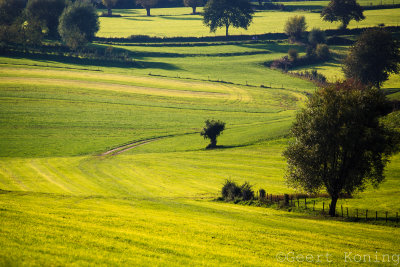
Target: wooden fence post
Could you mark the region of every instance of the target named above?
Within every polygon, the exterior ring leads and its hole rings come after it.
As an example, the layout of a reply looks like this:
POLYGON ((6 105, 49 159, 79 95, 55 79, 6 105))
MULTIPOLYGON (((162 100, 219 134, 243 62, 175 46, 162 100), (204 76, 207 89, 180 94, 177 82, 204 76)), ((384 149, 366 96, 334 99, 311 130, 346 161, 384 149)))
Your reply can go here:
POLYGON ((343 219, 343 206, 341 204, 341 215, 343 219))
POLYGON ((307 209, 307 198, 305 196, 305 209, 307 209))
POLYGON ((313 211, 315 211, 315 199, 313 202, 313 211))
POLYGON ((324 212, 324 201, 323 203, 323 214, 324 212))
POLYGON ((368 209, 366 209, 366 222, 368 219, 368 209))
POLYGON ((376 222, 378 218, 378 211, 376 211, 376 222))

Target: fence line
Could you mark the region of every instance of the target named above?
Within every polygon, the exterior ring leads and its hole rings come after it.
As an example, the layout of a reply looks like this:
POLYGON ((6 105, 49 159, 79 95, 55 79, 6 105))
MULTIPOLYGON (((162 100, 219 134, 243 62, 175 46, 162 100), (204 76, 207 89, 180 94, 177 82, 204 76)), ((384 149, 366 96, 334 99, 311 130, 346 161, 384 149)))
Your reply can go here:
MULTIPOLYGON (((317 194, 313 195, 297 194, 286 194, 282 195, 265 193, 267 194, 261 196, 259 193, 258 199, 262 202, 273 204, 276 204, 281 207, 287 207, 308 210, 321 213, 325 215, 329 214, 330 204, 324 201, 317 203, 315 199, 311 198, 326 197, 330 196, 327 194, 317 194)), ((390 222, 394 222, 398 224, 400 220, 399 216, 399 212, 392 212, 373 209, 368 209, 350 208, 341 204, 336 206, 336 217, 340 217, 357 221, 365 221, 370 222, 379 221, 383 221, 386 223, 390 222)))

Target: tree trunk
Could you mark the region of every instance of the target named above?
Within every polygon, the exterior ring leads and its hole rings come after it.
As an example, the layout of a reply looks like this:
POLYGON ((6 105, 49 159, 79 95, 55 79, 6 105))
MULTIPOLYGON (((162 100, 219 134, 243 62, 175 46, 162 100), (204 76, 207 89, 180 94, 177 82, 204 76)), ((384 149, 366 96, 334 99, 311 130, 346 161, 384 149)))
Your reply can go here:
POLYGON ((229 25, 226 25, 226 37, 230 36, 229 35, 229 25))
POLYGON ((338 200, 338 196, 332 196, 329 212, 329 215, 333 217, 336 215, 336 205, 338 200))
POLYGON ((108 13, 108 16, 111 17, 112 15, 112 9, 110 8, 107 9, 108 13))
POLYGON ((210 142, 210 143, 208 147, 209 148, 215 148, 216 146, 217 141, 216 138, 215 139, 211 139, 210 142))
POLYGON ((192 8, 193 11, 192 14, 196 14, 196 8, 198 7, 194 6, 192 8))
POLYGON ((146 8, 147 14, 147 16, 151 16, 150 12, 150 8, 146 8))

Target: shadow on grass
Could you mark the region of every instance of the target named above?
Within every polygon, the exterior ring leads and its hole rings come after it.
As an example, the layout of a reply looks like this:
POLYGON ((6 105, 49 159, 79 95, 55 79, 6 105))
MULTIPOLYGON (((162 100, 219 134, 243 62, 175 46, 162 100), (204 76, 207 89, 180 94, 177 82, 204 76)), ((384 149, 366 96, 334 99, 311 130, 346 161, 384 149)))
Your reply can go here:
MULTIPOLYGON (((163 62, 147 61, 131 61, 107 60, 102 59, 82 58, 69 56, 59 55, 40 54, 17 52, 9 52, 1 55, 4 56, 11 57, 17 59, 27 59, 36 60, 45 63, 61 63, 79 66, 94 67, 107 67, 130 68, 147 68, 167 70, 180 70, 180 68, 172 64, 163 62)), ((56 68, 67 68, 69 67, 60 66, 56 68)), ((51 67, 57 67, 55 66, 48 66, 51 67)))

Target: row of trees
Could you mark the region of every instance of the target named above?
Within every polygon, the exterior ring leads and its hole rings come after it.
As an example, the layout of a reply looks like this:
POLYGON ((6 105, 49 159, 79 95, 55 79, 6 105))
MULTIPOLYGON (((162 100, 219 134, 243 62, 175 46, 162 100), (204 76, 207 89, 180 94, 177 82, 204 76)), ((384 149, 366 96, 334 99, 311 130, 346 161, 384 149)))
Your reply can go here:
MULTIPOLYGON (((211 32, 215 32, 219 28, 225 27, 226 31, 226 36, 228 36, 230 27, 242 28, 247 29, 250 25, 253 19, 254 11, 253 7, 249 0, 207 0, 204 9, 204 16, 203 21, 206 26, 209 27, 211 32)), ((361 21, 364 17, 362 7, 354 0, 331 0, 327 7, 323 9, 321 16, 324 20, 332 22, 337 21, 341 22, 341 28, 345 29, 351 20, 361 21)), ((151 9, 157 5, 158 0, 136 0, 136 3, 146 9, 147 13, 147 17, 151 15, 151 9)), ((191 7, 193 10, 193 14, 196 14, 196 8, 204 4, 204 0, 183 0, 185 6, 191 7)), ((108 8, 108 15, 111 15, 111 8, 116 4, 118 0, 102 0, 102 3, 108 8)))
POLYGON ((99 29, 99 22, 97 12, 93 5, 86 1, 82 1, 68 2, 64 0, 0 0, 0 41, 6 42, 28 44, 40 44, 44 37, 51 39, 61 39, 66 44, 72 48, 77 48, 92 40, 95 34, 99 29))

